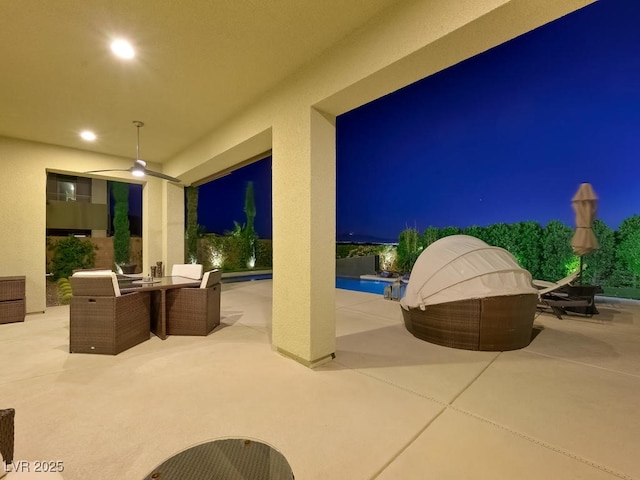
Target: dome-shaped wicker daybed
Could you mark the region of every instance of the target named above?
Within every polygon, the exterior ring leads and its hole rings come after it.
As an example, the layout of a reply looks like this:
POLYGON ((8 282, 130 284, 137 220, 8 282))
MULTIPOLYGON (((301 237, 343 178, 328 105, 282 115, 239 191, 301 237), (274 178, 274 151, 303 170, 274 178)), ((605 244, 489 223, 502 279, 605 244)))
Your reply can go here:
POLYGON ((405 325, 408 331, 418 338, 433 343, 445 346, 473 350, 498 351, 520 349, 530 343, 537 302, 537 290, 533 287, 530 273, 519 266, 512 254, 501 248, 493 247, 474 237, 463 235, 454 235, 436 241, 423 251, 415 263, 401 305, 405 325))

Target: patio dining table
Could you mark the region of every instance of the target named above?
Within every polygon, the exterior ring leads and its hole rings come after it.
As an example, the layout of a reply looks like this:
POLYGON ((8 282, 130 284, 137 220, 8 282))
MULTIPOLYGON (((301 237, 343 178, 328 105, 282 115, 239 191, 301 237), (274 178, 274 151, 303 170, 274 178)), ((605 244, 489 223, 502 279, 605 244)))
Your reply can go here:
POLYGON ((139 292, 149 292, 151 301, 151 319, 150 330, 163 341, 167 338, 166 313, 166 293, 169 289, 189 287, 199 287, 202 281, 186 277, 174 276, 167 276, 152 278, 148 280, 142 279, 133 281, 124 286, 120 289, 122 293, 139 292))

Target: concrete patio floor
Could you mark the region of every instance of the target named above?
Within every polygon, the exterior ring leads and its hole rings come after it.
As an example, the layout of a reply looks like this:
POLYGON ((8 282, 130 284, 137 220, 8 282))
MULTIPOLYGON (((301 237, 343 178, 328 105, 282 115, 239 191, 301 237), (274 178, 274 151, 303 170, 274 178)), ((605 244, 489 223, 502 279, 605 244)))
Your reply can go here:
POLYGON ((48 308, 45 314, 30 314, 24 323, 0 325, 0 408, 16 408, 15 459, 63 461, 65 480, 141 479, 166 458, 193 445, 221 437, 249 437, 272 445, 288 459, 297 480, 316 479, 588 479, 640 479, 640 306, 639 302, 599 298, 600 315, 589 318, 568 315, 562 321, 544 312, 535 319, 536 335, 529 347, 511 352, 475 352, 436 346, 414 338, 404 329, 399 304, 371 294, 336 289, 336 301, 337 327, 337 359, 312 371, 271 350, 271 280, 223 284, 222 299, 222 325, 207 337, 169 337, 165 342, 155 337, 116 356, 68 354, 69 309, 65 306, 48 308))

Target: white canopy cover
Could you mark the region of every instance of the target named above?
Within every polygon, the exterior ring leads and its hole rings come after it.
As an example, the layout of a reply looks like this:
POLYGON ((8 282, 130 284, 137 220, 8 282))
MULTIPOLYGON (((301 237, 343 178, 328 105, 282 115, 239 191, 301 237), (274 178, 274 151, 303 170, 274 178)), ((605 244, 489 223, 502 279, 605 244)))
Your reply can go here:
POLYGON ((469 299, 522 294, 537 294, 537 290, 532 284, 531 274, 520 266, 513 255, 504 249, 491 246, 479 239, 465 235, 453 235, 441 239, 428 246, 417 259, 412 270, 405 294, 401 301, 402 308, 421 308, 430 305, 469 299))

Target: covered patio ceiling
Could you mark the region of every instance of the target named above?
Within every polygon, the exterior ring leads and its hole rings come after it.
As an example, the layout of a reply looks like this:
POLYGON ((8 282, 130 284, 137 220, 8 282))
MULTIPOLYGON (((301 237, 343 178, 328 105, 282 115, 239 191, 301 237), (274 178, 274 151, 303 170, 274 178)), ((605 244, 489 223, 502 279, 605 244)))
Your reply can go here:
POLYGON ((148 161, 162 163, 181 151, 247 106, 353 31, 397 4, 399 0, 331 0, 211 1, 189 0, 158 0, 151 2, 124 0, 105 2, 24 0, 2 2, 3 26, 0 30, 0 55, 5 69, 0 77, 0 135, 130 158, 135 155, 136 132, 132 120, 141 120, 146 124, 141 133, 141 157, 148 161), (132 43, 138 54, 127 62, 112 55, 109 44, 115 37, 124 37, 132 43), (83 142, 77 134, 84 128, 94 130, 99 139, 92 143, 83 142))

